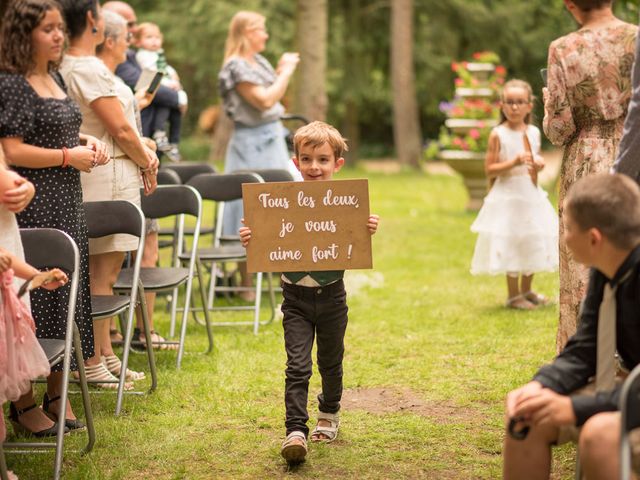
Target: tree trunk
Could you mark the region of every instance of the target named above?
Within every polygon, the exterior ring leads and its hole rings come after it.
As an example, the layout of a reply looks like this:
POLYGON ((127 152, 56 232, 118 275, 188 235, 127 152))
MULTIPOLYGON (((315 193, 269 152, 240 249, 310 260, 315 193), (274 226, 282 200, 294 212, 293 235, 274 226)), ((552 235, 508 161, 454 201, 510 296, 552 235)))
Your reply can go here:
POLYGON ((226 114, 222 106, 220 106, 221 112, 216 123, 213 133, 211 136, 211 145, 208 162, 213 164, 215 162, 225 157, 227 146, 233 132, 234 126, 233 122, 226 114))
POLYGON ((360 137, 359 109, 362 89, 362 79, 363 75, 362 58, 364 54, 362 45, 361 30, 362 16, 360 0, 350 0, 346 2, 341 2, 347 28, 344 41, 343 62, 342 66, 345 80, 342 88, 345 111, 343 122, 342 134, 348 139, 349 151, 344 155, 349 165, 355 165, 359 159, 360 137))
POLYGON ((391 0, 391 71, 393 94, 394 140, 398 158, 401 164, 418 168, 421 151, 421 135, 417 101, 415 89, 415 80, 413 60, 413 0, 391 0))
POLYGON ((316 120, 326 120, 327 96, 325 86, 327 56, 328 10, 327 0, 297 0, 296 43, 301 59, 296 76, 296 80, 294 88, 294 109, 291 113, 301 114, 311 121, 316 120))

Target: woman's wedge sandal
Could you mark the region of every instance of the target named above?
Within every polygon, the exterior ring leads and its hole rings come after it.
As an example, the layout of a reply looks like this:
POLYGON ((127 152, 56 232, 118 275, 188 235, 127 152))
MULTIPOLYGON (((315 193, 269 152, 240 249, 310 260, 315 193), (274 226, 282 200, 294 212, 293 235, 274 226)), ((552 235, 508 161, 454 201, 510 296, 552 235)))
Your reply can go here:
POLYGON ((330 443, 336 440, 340 423, 338 413, 332 414, 331 413, 319 412, 318 417, 318 423, 312 432, 310 438, 312 442, 330 443), (329 426, 321 426, 320 423, 321 420, 329 423, 329 426), (324 438, 320 437, 322 434, 324 438))
MULTIPOLYGON (((110 390, 116 390, 118 387, 118 378, 111 373, 103 363, 97 363, 99 364, 85 366, 85 370, 87 381, 92 385, 99 388, 110 390)), ((133 390, 133 382, 126 382, 124 385, 124 390, 127 391, 133 390)), ((74 377, 78 373, 74 372, 74 377)))
MULTIPOLYGON (((120 359, 115 355, 110 355, 108 356, 102 356, 101 358, 102 362, 110 373, 118 378, 120 376, 122 364, 120 359)), ((145 373, 133 371, 127 368, 126 375, 126 380, 136 381, 137 380, 141 380, 145 378, 145 373)))
MULTIPOLYGON (((18 435, 41 437, 49 437, 57 435, 58 427, 57 423, 50 427, 36 432, 30 430, 19 422, 19 417, 31 410, 37 408, 35 404, 29 406, 22 409, 17 408, 11 401, 10 408, 9 417, 15 432, 18 435)), ((65 426, 64 430, 65 434, 69 431, 65 426)))
POLYGON ((305 434, 300 431, 293 431, 286 436, 281 448, 281 455, 288 463, 293 464, 304 462, 307 452, 307 443, 305 434))

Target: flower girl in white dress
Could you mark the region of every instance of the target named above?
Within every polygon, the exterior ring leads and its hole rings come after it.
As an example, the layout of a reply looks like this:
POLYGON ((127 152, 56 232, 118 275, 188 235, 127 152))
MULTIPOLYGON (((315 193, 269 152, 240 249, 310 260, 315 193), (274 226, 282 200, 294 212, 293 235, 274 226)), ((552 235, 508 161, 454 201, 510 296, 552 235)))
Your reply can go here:
POLYGON ((539 128, 529 124, 533 105, 532 89, 529 84, 520 80, 511 80, 505 84, 501 97, 501 124, 494 128, 490 136, 485 165, 487 175, 493 184, 476 219, 470 229, 478 235, 471 267, 471 274, 506 274, 508 290, 507 307, 529 310, 549 302, 545 297, 534 292, 531 287, 534 272, 553 271, 558 268, 558 222, 557 215, 546 194, 537 184, 537 174, 544 166, 544 160, 539 155, 541 138, 539 128))

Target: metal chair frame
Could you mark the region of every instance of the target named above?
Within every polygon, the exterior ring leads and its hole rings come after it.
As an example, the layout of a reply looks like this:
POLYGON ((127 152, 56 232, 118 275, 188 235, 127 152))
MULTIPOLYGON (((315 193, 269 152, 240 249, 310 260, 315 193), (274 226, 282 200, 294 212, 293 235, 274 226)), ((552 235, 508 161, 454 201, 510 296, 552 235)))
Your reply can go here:
POLYGON ((622 387, 619 400, 619 407, 621 414, 620 456, 620 479, 624 480, 628 480, 632 478, 631 449, 629 434, 632 430, 640 426, 640 410, 638 403, 640 395, 638 382, 640 378, 640 365, 636 366, 625 380, 622 387))
MULTIPOLYGON (((199 248, 197 254, 197 262, 210 264, 210 272, 208 294, 206 305, 206 310, 213 311, 253 311, 253 321, 234 321, 212 322, 213 326, 230 326, 253 325, 253 333, 258 334, 259 326, 269 323, 274 318, 275 306, 274 299, 270 296, 272 314, 270 320, 260 321, 260 312, 263 276, 262 271, 256 274, 256 287, 219 287, 215 285, 218 265, 230 262, 246 262, 246 252, 242 246, 235 243, 224 245, 222 235, 222 228, 224 205, 226 201, 238 200, 242 198, 241 183, 263 183, 264 181, 260 176, 252 172, 235 173, 227 174, 200 174, 190 179, 189 184, 198 190, 203 199, 216 202, 217 208, 214 241, 213 247, 199 248), (255 302, 248 306, 215 306, 215 295, 216 291, 220 292, 239 291, 254 291, 256 296, 255 302)), ((182 252, 177 257, 182 261, 188 258, 189 252, 182 252)), ((202 282, 202 277, 198 278, 202 282)), ((202 268, 197 270, 201 272, 202 268)))
MULTIPOLYGON (((51 268, 55 267, 60 268, 67 272, 71 280, 70 287, 63 353, 50 360, 51 366, 55 366, 62 361, 63 367, 62 387, 60 397, 59 418, 65 419, 72 350, 75 356, 79 372, 79 381, 85 413, 88 442, 82 453, 89 453, 92 449, 95 442, 95 432, 88 388, 84 367, 84 363, 78 327, 75 322, 75 311, 79 282, 79 270, 80 258, 77 246, 71 237, 64 232, 54 229, 21 229, 20 231, 26 262, 39 269, 51 268), (41 248, 43 244, 48 245, 46 249, 41 248)), ((55 442, 4 442, 4 450, 14 450, 19 453, 27 453, 55 448, 55 454, 53 478, 60 479, 63 454, 65 422, 58 422, 58 429, 55 442)), ((1 465, 4 459, 0 450, 0 470, 6 471, 6 465, 1 465)))
MULTIPOLYGON (((87 202, 83 204, 87 221, 89 238, 98 238, 115 234, 128 234, 138 237, 138 245, 133 269, 133 284, 139 287, 116 291, 114 287, 114 294, 127 295, 126 302, 115 308, 96 311, 93 316, 94 320, 102 319, 118 315, 122 318, 122 314, 126 311, 121 372, 118 381, 115 415, 120 415, 125 392, 126 372, 128 366, 136 307, 139 303, 142 313, 146 312, 144 290, 140 281, 140 270, 145 238, 145 218, 139 207, 131 202, 122 200, 110 201, 87 202)), ((154 355, 150 334, 146 334, 147 354, 151 377, 151 384, 149 392, 156 390, 158 381, 154 355)), ((116 302, 124 300, 117 295, 109 296, 92 296, 92 306, 100 300, 105 301, 116 302)), ((143 320, 145 327, 145 333, 149 331, 147 320, 143 314, 143 320)), ((142 394, 142 391, 126 391, 127 394, 142 394)), ((104 381, 94 381, 93 383, 109 383, 104 381)))
MULTIPOLYGON (((197 190, 189 186, 183 185, 160 185, 152 195, 142 197, 142 209, 147 218, 156 219, 172 216, 177 216, 177 223, 176 250, 172 260, 173 266, 169 267, 141 268, 140 273, 140 281, 145 291, 154 292, 172 292, 170 309, 172 323, 175 323, 178 311, 183 312, 176 364, 176 368, 180 368, 184 354, 187 323, 189 311, 192 310, 191 303, 194 272, 201 278, 197 258, 197 254, 202 212, 202 199, 197 190), (196 224, 193 230, 193 244, 191 255, 184 261, 189 265, 186 269, 180 267, 180 262, 177 257, 177 252, 184 250, 185 214, 195 217, 196 224), (178 299, 179 287, 185 284, 185 306, 178 310, 178 299)), ((130 287, 130 273, 129 269, 123 269, 114 287, 115 291, 125 290, 130 287)), ((214 346, 212 330, 208 312, 205 312, 205 323, 207 331, 209 346, 205 353, 210 353, 214 346)), ((203 306, 206 300, 203 284, 199 283, 203 306)), ((143 307, 142 315, 146 325, 148 325, 147 311, 143 307)), ((145 325, 145 333, 149 332, 149 327, 145 325)), ((175 344, 175 342, 165 342, 169 344, 175 344)))

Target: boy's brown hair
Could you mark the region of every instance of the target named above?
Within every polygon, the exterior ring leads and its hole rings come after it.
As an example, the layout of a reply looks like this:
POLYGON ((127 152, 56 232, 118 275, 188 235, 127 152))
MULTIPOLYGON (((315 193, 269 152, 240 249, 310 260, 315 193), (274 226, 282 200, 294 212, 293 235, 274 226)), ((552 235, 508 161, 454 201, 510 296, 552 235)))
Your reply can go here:
POLYGON ((572 187, 565 201, 565 208, 582 231, 595 227, 616 247, 622 249, 631 249, 640 244, 640 187, 629 177, 622 174, 614 174, 602 173, 584 177, 576 182, 572 187))
POLYGON ((293 139, 294 155, 298 157, 301 146, 310 146, 315 149, 326 142, 332 149, 335 156, 334 160, 343 157, 344 152, 349 151, 345 140, 336 128, 324 122, 319 121, 315 121, 298 129, 295 134, 293 139))

